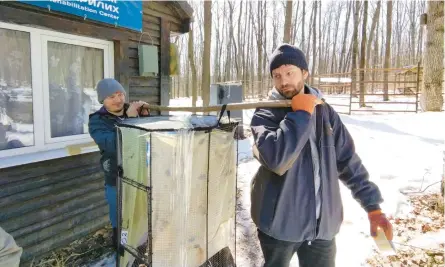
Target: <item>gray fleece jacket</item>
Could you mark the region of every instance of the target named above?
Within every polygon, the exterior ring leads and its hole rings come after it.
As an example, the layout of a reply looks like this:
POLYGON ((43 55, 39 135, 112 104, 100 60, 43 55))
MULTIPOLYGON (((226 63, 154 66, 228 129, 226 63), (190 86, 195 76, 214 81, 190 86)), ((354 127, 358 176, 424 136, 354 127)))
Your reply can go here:
MULTIPOLYGON (((314 114, 303 111, 294 112, 289 108, 258 108, 252 117, 251 127, 255 143, 254 152, 261 165, 254 178, 251 185, 251 213, 253 221, 262 232, 276 239, 293 242, 311 241, 317 239, 332 240, 338 232, 343 219, 343 210, 341 198, 339 181, 343 182, 351 191, 353 196, 366 211, 378 209, 383 200, 377 186, 369 180, 369 174, 355 151, 354 143, 351 136, 337 114, 329 104, 317 105, 314 114), (317 216, 320 222, 317 228, 317 216), (319 205, 319 214, 316 213, 319 205)), ((305 93, 318 95, 319 90, 305 86, 305 93)))

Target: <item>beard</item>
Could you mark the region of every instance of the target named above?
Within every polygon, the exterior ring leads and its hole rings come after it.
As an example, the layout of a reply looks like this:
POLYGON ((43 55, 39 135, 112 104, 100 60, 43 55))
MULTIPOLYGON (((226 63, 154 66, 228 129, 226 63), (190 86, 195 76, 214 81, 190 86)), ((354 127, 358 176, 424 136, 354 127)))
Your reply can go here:
POLYGON ((294 96, 304 92, 304 82, 302 81, 298 82, 297 84, 298 85, 288 84, 279 88, 277 88, 278 92, 283 96, 288 99, 292 99, 294 96))

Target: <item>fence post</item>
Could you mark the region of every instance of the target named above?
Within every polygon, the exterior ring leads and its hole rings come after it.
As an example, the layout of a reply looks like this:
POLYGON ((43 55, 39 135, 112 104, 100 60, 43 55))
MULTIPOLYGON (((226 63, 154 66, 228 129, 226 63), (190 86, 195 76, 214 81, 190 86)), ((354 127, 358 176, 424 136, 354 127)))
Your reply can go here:
POLYGON ((420 80, 420 67, 421 65, 419 60, 417 68, 417 76, 416 93, 416 101, 415 108, 416 108, 415 112, 418 113, 419 96, 420 80))
POLYGON ((356 84, 355 83, 355 71, 356 70, 352 69, 351 74, 351 84, 350 88, 349 105, 349 115, 351 115, 352 111, 352 100, 353 90, 353 86, 355 89, 356 84), (354 87, 353 85, 354 83, 354 87))

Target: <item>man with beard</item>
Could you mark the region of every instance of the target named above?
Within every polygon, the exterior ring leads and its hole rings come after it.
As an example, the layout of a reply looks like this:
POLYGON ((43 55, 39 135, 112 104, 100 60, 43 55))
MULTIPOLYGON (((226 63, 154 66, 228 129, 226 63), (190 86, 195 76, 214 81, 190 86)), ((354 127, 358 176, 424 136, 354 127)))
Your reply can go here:
POLYGON ((149 111, 143 108, 145 102, 140 101, 134 102, 130 104, 126 103, 125 90, 119 82, 113 79, 108 78, 102 80, 98 83, 96 88, 98 100, 103 106, 96 112, 89 115, 89 133, 99 148, 101 156, 100 162, 105 175, 105 194, 109 207, 109 216, 113 231, 113 244, 117 247, 117 193, 116 186, 118 171, 117 167, 116 128, 116 124, 121 120, 132 117, 145 116, 149 116, 149 111))
POLYGON ((336 253, 335 236, 339 231, 343 218, 343 210, 340 192, 339 179, 351 190, 353 196, 367 213, 369 218, 371 235, 376 236, 377 228, 382 228, 388 240, 392 240, 392 226, 379 206, 383 201, 379 188, 369 180, 369 175, 355 151, 353 139, 338 115, 328 103, 316 105, 321 96, 318 90, 304 84, 309 74, 307 62, 302 51, 294 46, 282 43, 272 54, 270 60, 270 71, 275 85, 270 94, 270 99, 291 99, 291 108, 257 108, 251 122, 251 127, 254 138, 254 155, 261 164, 252 182, 251 199, 251 208, 252 218, 258 229, 258 235, 265 261, 265 266, 281 267, 288 266, 294 253, 297 253, 300 267, 328 267, 335 266, 335 257, 336 253))

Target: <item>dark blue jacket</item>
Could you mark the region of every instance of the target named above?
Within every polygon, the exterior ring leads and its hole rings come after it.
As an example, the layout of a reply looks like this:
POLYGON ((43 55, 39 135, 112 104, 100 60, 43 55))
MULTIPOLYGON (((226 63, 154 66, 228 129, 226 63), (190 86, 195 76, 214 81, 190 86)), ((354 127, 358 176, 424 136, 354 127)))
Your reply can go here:
POLYGON ((261 231, 277 239, 294 242, 317 239, 332 240, 339 231, 343 218, 343 210, 340 192, 339 179, 352 191, 352 195, 366 211, 378 209, 383 200, 377 186, 368 179, 369 175, 355 151, 354 143, 352 138, 339 116, 329 104, 325 104, 316 106, 316 137, 318 146, 321 183, 321 208, 318 231, 315 207, 315 196, 313 166, 309 138, 311 122, 311 114, 305 111, 298 111, 294 112, 289 108, 260 108, 256 110, 252 119, 251 126, 255 143, 256 156, 261 165, 252 182, 251 199, 251 212, 253 221, 261 231))
MULTIPOLYGON (((116 128, 116 124, 122 119, 126 118, 126 115, 119 117, 110 113, 103 107, 89 116, 89 133, 99 148, 101 156, 100 161, 102 169, 105 175, 105 184, 107 185, 116 186, 118 172, 117 165, 117 156, 116 137, 117 133, 116 128)), ((125 115, 128 108, 128 104, 124 104, 124 113, 125 115)))

